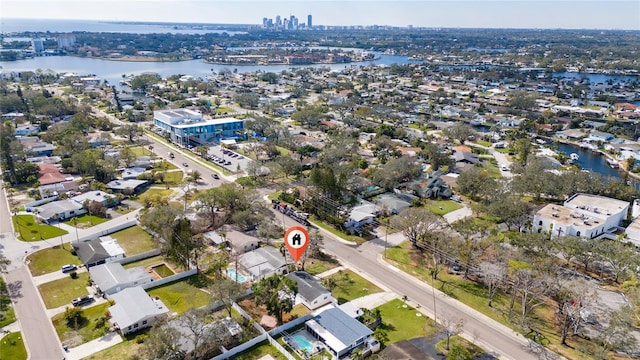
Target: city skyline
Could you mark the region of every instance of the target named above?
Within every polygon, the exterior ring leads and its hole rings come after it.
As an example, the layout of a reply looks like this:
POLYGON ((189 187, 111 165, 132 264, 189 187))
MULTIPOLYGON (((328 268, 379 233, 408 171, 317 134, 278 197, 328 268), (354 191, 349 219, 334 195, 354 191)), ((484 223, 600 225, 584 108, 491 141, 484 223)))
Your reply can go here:
POLYGON ((69 0, 48 1, 44 0, 3 0, 2 18, 80 20, 129 21, 187 23, 260 24, 264 17, 274 17, 279 14, 284 17, 295 15, 304 20, 308 14, 313 15, 314 25, 342 26, 368 26, 373 25, 431 27, 476 28, 529 28, 606 29, 640 30, 640 1, 630 0, 599 1, 593 0, 485 0, 473 1, 451 0, 423 0, 401 1, 376 0, 372 1, 356 0, 339 1, 327 0, 303 1, 239 0, 233 1, 211 0, 91 0, 87 1, 69 0))

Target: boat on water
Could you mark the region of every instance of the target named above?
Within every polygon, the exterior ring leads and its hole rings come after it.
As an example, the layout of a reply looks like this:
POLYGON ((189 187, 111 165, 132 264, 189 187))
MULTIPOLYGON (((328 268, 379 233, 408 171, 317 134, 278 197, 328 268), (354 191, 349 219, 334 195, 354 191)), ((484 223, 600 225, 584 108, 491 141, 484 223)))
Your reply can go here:
POLYGON ((619 168, 619 162, 613 159, 609 158, 607 158, 606 161, 608 165, 612 168, 619 168))
POLYGON ((577 161, 579 159, 579 155, 575 153, 571 153, 570 155, 570 159, 573 161, 577 161))

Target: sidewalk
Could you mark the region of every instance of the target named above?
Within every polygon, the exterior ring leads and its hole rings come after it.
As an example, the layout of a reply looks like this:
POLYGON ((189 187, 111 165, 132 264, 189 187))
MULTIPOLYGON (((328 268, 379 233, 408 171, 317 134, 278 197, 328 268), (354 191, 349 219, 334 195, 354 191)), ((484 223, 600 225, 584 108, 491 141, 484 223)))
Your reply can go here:
POLYGON ((65 360, 79 360, 89 356, 100 351, 121 343, 123 340, 121 336, 116 332, 110 332, 102 337, 86 343, 74 348, 70 348, 65 354, 65 360))

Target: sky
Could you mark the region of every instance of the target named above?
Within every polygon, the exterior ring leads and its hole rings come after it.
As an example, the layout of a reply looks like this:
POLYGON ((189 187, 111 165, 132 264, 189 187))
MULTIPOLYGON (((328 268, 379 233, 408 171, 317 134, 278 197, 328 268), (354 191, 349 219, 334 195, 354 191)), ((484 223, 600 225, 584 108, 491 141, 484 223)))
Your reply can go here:
POLYGON ((0 0, 0 13, 2 18, 100 20, 149 21, 191 23, 261 24, 263 17, 274 18, 278 15, 285 17, 293 14, 306 23, 307 15, 312 13, 314 25, 375 25, 480 28, 553 28, 576 29, 617 29, 640 30, 640 0, 340 0, 161 0, 0 0))

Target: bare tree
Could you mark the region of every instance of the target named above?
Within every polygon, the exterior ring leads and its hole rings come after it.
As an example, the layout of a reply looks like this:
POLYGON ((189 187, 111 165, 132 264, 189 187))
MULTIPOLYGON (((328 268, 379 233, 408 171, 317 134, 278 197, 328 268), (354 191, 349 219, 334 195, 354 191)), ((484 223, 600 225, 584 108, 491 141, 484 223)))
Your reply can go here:
POLYGON ((590 289, 586 281, 582 279, 576 279, 569 282, 562 287, 557 296, 558 308, 556 319, 560 329, 561 340, 561 344, 567 346, 566 339, 571 334, 578 335, 581 328, 584 322, 583 312, 585 308, 595 301, 596 293, 590 289))
POLYGON ((242 295, 246 292, 246 289, 241 285, 235 281, 225 278, 220 278, 213 282, 213 283, 209 288, 210 292, 214 295, 215 301, 221 301, 229 316, 232 316, 231 310, 234 302, 242 295))
POLYGON ((324 239, 317 229, 315 229, 310 232, 309 237, 309 243, 307 248, 300 260, 301 264, 301 269, 304 270, 306 262, 309 258, 313 258, 317 259, 322 256, 322 248, 324 239))
POLYGON ((414 248, 419 247, 418 240, 433 232, 443 229, 446 223, 444 221, 441 217, 424 208, 407 208, 398 216, 394 217, 391 221, 391 226, 400 230, 411 242, 414 248))
POLYGON ((147 338, 144 343, 144 348, 143 352, 146 357, 150 359, 180 360, 185 359, 186 354, 180 347, 180 332, 166 323, 156 323, 150 331, 147 338))
POLYGON ((471 268, 476 261, 490 245, 490 243, 487 238, 490 228, 484 224, 472 218, 467 218, 453 223, 452 227, 459 233, 462 238, 457 245, 458 255, 464 269, 464 276, 467 280, 471 268))
POLYGON ((456 317, 450 314, 445 314, 439 318, 440 323, 438 327, 440 332, 446 336, 446 344, 445 349, 448 350, 450 349, 450 338, 459 334, 463 330, 464 326, 464 319, 460 317, 456 317))
POLYGON ((506 283, 507 269, 506 264, 500 262, 492 263, 488 262, 484 262, 480 264, 480 271, 483 276, 480 280, 487 286, 488 294, 488 306, 492 308, 492 302, 495 295, 499 289, 503 287, 506 283))

